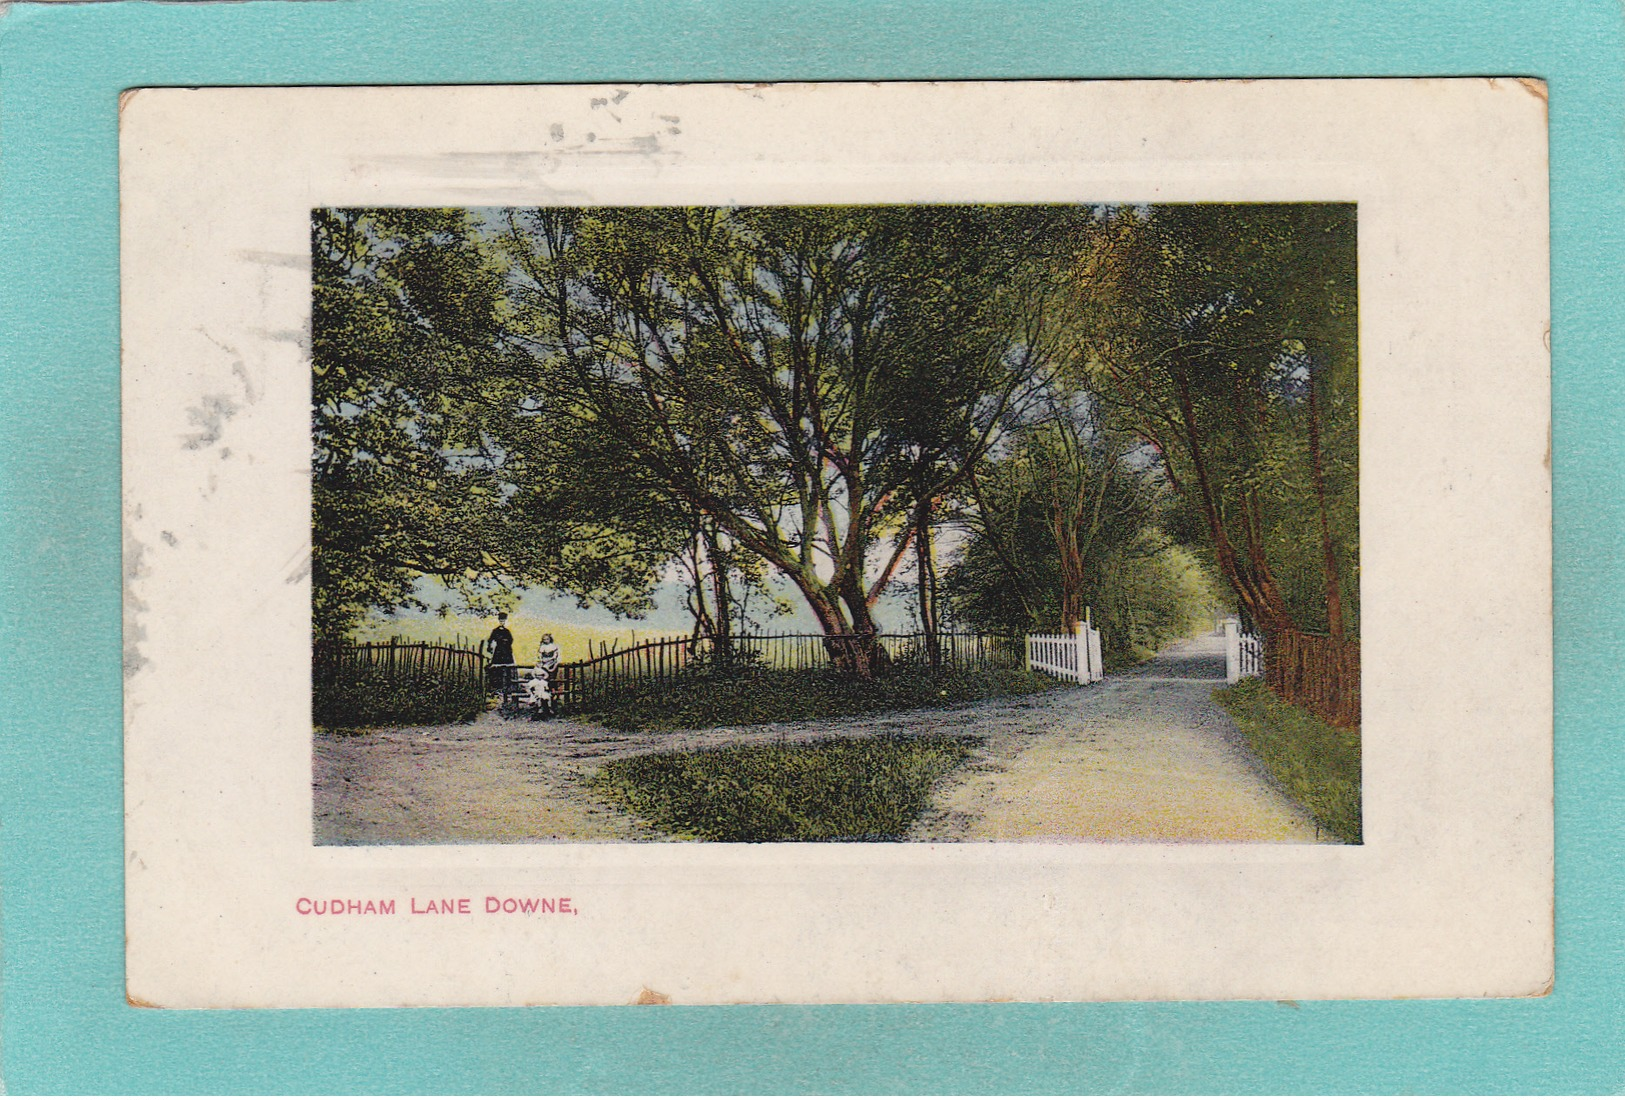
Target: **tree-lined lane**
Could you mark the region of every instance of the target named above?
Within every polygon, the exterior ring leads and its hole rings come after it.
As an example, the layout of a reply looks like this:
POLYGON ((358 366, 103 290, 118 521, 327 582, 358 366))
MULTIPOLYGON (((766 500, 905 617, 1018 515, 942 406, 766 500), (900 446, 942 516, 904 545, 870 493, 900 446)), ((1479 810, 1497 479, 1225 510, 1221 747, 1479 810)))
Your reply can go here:
POLYGON ((1215 842, 1314 842, 1320 838, 1311 818, 1273 785, 1211 693, 1224 682, 1223 638, 1206 637, 1172 645, 1148 665, 1093 686, 1047 693, 1033 710, 1006 717, 987 713, 977 727, 986 743, 967 766, 951 776, 911 835, 912 840, 1215 842))

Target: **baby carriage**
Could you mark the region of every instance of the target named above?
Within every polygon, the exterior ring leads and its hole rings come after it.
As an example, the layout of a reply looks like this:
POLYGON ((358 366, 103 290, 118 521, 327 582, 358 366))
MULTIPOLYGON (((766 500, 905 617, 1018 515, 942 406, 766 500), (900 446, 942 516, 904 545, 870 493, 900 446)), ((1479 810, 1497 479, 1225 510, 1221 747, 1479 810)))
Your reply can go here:
POLYGON ((530 670, 528 675, 522 678, 515 676, 503 690, 500 711, 506 717, 529 717, 533 719, 556 716, 558 712, 558 702, 548 670, 538 666, 530 670))

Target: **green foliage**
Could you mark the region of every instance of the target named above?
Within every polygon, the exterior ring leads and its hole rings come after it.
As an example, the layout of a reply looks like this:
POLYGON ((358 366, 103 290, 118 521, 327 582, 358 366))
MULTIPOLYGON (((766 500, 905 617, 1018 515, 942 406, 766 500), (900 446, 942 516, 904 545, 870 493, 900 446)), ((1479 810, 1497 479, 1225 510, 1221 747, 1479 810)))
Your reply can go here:
POLYGON ((313 217, 313 611, 318 637, 350 634, 369 611, 409 605, 418 578, 433 574, 476 609, 503 602, 518 587, 545 587, 629 617, 643 614, 661 577, 686 576, 698 631, 748 623, 750 601, 773 610, 771 577, 788 578, 827 632, 869 636, 879 597, 899 572, 935 573, 910 559, 910 540, 953 525, 969 535, 937 542, 960 559, 944 579, 959 618, 999 630, 1056 629, 1090 606, 1113 662, 1133 660, 1179 634, 1208 601, 1200 569, 1180 547, 1206 547, 1246 611, 1315 631, 1332 626, 1335 583, 1348 633, 1358 633, 1358 367, 1354 207, 1335 203, 1136 207, 976 205, 734 208, 697 207, 494 210, 320 210, 313 217))
POLYGON ((1145 661, 1172 642, 1211 627, 1215 607, 1220 606, 1210 568, 1187 547, 1165 544, 1146 554, 1132 548, 1108 560, 1103 567, 1094 622, 1101 630, 1108 668, 1145 661))
POLYGON ((1341 731, 1306 711, 1282 701, 1270 691, 1260 678, 1248 678, 1233 686, 1217 690, 1214 695, 1240 727, 1249 744, 1287 794, 1308 809, 1320 827, 1348 844, 1362 843, 1361 744, 1359 731, 1341 731))
POLYGON ((974 508, 965 521, 972 534, 946 579, 956 615, 983 630, 1011 635, 1064 631, 1087 610, 1102 634, 1106 660, 1112 666, 1141 661, 1172 641, 1186 636, 1217 604, 1209 574, 1188 550, 1172 542, 1163 527, 1176 502, 1157 464, 1123 435, 1103 428, 1076 405, 1060 413, 1066 420, 1041 423, 1018 432, 1001 457, 986 464, 975 483, 974 508))
POLYGON ((759 670, 743 676, 724 671, 690 680, 648 695, 629 697, 593 715, 595 720, 616 730, 696 729, 855 716, 926 707, 951 706, 986 698, 1032 693, 1055 686, 1050 678, 1016 668, 959 670, 932 673, 924 669, 900 667, 882 677, 862 681, 832 670, 759 670))
MULTIPOLYGON (((895 207, 607 208, 511 211, 504 245, 515 263, 515 326, 535 360, 532 432, 548 439, 571 424, 591 424, 580 440, 586 466, 608 470, 649 498, 701 515, 731 542, 792 580, 828 632, 865 634, 877 592, 887 581, 883 541, 901 551, 911 509, 948 492, 987 452, 993 440, 1039 392, 1054 351, 1036 296, 1047 237, 1067 220, 1060 207, 899 206, 895 207)), ((503 439, 517 454, 530 446, 523 431, 503 439)))
POLYGON ((318 676, 313 685, 313 717, 315 726, 332 730, 388 726, 432 725, 470 720, 483 711, 487 702, 485 686, 467 676, 446 676, 427 672, 401 673, 378 665, 349 665, 336 675, 318 676))
POLYGON ((459 210, 317 210, 313 216, 313 606, 315 634, 322 638, 343 638, 371 611, 410 606, 416 578, 433 574, 479 608, 514 585, 547 583, 628 614, 647 608, 659 567, 672 551, 637 484, 624 477, 595 480, 582 476, 573 439, 561 432, 523 454, 508 453, 499 442, 512 419, 526 417, 524 380, 529 359, 507 334, 511 308, 506 264, 480 232, 476 216, 459 210))
POLYGON ((808 743, 743 746, 698 751, 650 754, 607 763, 593 779, 593 789, 660 829, 680 837, 729 842, 820 841, 899 841, 927 805, 933 786, 968 757, 973 739, 934 736, 820 740, 808 743))
POLYGON ((1337 604, 1347 633, 1358 634, 1358 347, 1355 209, 1351 204, 1290 204, 1161 206, 1113 211, 1079 252, 1068 276, 1074 293, 1069 315, 1082 351, 1082 380, 1128 425, 1156 448, 1198 525, 1245 612, 1266 629, 1328 630, 1337 604), (1328 569, 1323 537, 1330 539, 1333 569, 1328 569))

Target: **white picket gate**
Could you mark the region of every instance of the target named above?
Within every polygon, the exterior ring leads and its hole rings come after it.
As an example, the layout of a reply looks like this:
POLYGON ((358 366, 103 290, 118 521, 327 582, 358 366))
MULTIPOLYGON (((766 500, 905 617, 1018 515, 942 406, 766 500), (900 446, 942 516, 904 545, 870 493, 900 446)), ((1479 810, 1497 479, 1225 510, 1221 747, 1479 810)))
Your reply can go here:
POLYGON ((1060 679, 1081 683, 1099 682, 1104 676, 1100 632, 1088 624, 1079 624, 1074 635, 1028 635, 1027 640, 1027 668, 1046 672, 1060 679))
POLYGON ((1241 631, 1240 621, 1234 617, 1223 620, 1220 625, 1225 638, 1226 668, 1226 682, 1232 684, 1237 683, 1242 678, 1262 676, 1264 669, 1262 640, 1259 636, 1241 631))

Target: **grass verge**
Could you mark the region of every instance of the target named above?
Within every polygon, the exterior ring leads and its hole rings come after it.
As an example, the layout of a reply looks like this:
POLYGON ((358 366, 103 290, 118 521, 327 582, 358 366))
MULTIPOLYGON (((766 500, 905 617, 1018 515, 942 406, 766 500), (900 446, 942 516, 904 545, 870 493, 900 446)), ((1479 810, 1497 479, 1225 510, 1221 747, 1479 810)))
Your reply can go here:
POLYGON ((593 714, 593 719, 610 728, 628 731, 690 729, 842 717, 934 706, 948 706, 986 698, 1026 694, 1056 686, 1051 678, 1021 669, 954 670, 933 674, 923 670, 901 669, 874 680, 858 681, 826 670, 767 670, 736 678, 708 677, 680 684, 659 693, 627 698, 593 714))
POLYGON ((1308 809, 1319 826, 1347 844, 1362 843, 1361 794, 1361 745, 1359 731, 1343 731, 1275 696, 1260 679, 1250 678, 1215 692, 1215 697, 1241 728, 1250 746, 1289 795, 1308 809))
POLYGON ((471 720, 486 708, 485 685, 465 677, 444 677, 428 672, 407 674, 373 666, 346 670, 342 676, 317 677, 313 685, 313 725, 337 732, 377 727, 439 724, 471 720))
POLYGON ((976 739, 940 736, 894 737, 827 739, 804 743, 736 746, 725 748, 648 754, 606 764, 590 782, 595 791, 661 830, 675 836, 729 842, 818 841, 890 841, 900 839, 927 805, 933 784, 965 760, 976 739))

